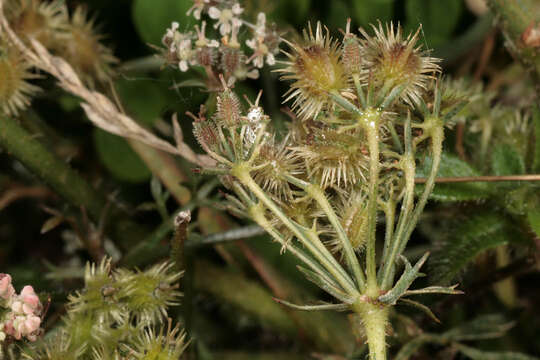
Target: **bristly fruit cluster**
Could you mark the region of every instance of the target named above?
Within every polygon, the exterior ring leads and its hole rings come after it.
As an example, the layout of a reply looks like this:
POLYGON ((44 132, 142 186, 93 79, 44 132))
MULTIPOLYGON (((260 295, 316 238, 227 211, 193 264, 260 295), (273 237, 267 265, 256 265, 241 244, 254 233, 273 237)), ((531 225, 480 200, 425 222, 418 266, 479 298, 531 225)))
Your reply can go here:
MULTIPOLYGON (((98 33, 94 19, 90 19, 84 6, 78 6, 70 16, 65 2, 61 0, 48 1, 36 0, 6 0, 4 5, 7 19, 11 27, 23 42, 30 38, 36 39, 50 51, 66 59, 74 68, 82 79, 92 87, 99 82, 104 82, 111 78, 112 72, 111 68, 117 61, 111 50, 100 43, 102 36, 98 33)), ((19 111, 23 110, 29 106, 31 97, 39 91, 38 87, 28 82, 38 76, 32 72, 32 66, 7 39, 6 34, 0 34, 0 112, 9 115, 18 115, 19 111)))
POLYGON ((90 359, 94 360, 111 359, 178 359, 187 346, 185 335, 177 326, 173 327, 169 319, 168 326, 163 325, 167 317, 167 309, 171 306, 177 305, 180 295, 177 282, 181 275, 172 271, 173 263, 167 263, 156 265, 145 271, 131 271, 124 269, 111 269, 111 259, 105 259, 98 266, 88 264, 85 273, 85 288, 69 297, 64 324, 56 334, 26 352, 25 357, 29 359, 90 359))
POLYGON ((195 134, 202 147, 219 165, 206 171, 220 175, 223 182, 237 196, 227 195, 230 211, 253 219, 287 250, 297 256, 306 267, 300 269, 308 278, 337 299, 340 303, 317 306, 288 305, 305 310, 326 309, 351 310, 357 313, 365 327, 372 359, 385 360, 385 337, 389 307, 400 301, 417 304, 422 310, 426 307, 404 297, 425 292, 458 293, 453 287, 408 291, 427 255, 413 267, 402 255, 406 245, 433 188, 440 160, 445 126, 465 104, 464 98, 443 101, 444 92, 440 85, 438 59, 432 58, 417 45, 419 31, 404 38, 400 25, 373 26, 374 36, 361 29, 362 38, 350 32, 349 21, 342 41, 332 39, 320 24, 304 32, 304 43, 286 42, 291 49, 279 70, 283 79, 292 81, 285 101, 292 101, 292 121, 285 136, 271 129, 270 119, 259 105, 260 96, 244 111, 240 101, 222 77, 223 92, 217 98, 217 111, 209 118, 203 108, 194 123, 195 134), (417 163, 426 155, 431 157, 431 170, 422 194, 416 202, 414 185, 417 163), (382 255, 376 258, 376 224, 379 213, 385 214, 386 223, 385 242, 382 255), (404 272, 398 281, 394 280, 400 258, 406 263, 404 272))

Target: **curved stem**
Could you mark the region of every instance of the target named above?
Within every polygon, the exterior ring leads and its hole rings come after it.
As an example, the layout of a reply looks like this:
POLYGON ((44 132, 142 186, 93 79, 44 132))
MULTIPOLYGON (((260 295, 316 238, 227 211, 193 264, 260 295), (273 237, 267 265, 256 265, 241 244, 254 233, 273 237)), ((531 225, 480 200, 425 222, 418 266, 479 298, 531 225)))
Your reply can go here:
POLYGON ((316 247, 305 234, 303 229, 300 228, 279 209, 277 205, 273 202, 251 177, 249 173, 249 169, 243 163, 239 163, 232 169, 231 173, 259 199, 285 226, 287 226, 302 243, 332 275, 335 279, 349 294, 354 295, 358 293, 351 279, 324 246, 320 247, 316 247))

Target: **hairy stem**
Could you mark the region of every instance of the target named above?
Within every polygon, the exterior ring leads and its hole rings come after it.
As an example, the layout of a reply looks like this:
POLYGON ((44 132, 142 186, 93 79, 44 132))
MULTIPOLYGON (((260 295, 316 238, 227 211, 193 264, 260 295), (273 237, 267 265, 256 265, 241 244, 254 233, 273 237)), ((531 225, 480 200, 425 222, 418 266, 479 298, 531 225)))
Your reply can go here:
POLYGON ((386 329, 388 322, 388 307, 382 306, 378 304, 372 304, 368 302, 359 301, 352 305, 352 309, 360 316, 366 334, 369 351, 369 360, 386 360, 386 329))
POLYGON ((378 192, 379 170, 379 158, 380 154, 379 143, 379 119, 380 115, 377 113, 369 113, 363 117, 362 121, 367 134, 368 146, 370 158, 369 185, 368 216, 368 238, 366 244, 366 273, 368 289, 377 289, 376 264, 376 255, 375 251, 376 243, 376 230, 377 210, 378 192))
POLYGON ((354 295, 358 293, 352 280, 323 245, 314 244, 306 235, 303 230, 284 214, 279 208, 265 193, 252 178, 249 172, 249 168, 242 163, 235 165, 231 173, 259 199, 283 224, 289 228, 302 243, 332 275, 335 279, 349 294, 354 295))

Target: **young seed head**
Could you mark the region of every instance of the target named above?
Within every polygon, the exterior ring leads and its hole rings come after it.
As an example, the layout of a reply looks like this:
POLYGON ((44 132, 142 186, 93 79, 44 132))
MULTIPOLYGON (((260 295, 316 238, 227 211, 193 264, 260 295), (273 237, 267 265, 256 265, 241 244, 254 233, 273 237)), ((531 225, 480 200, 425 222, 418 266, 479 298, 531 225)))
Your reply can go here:
POLYGON ((27 81, 38 77, 31 73, 31 65, 27 63, 23 56, 17 49, 1 39, 0 40, 0 108, 3 113, 9 115, 18 115, 19 111, 23 110, 29 106, 31 97, 40 90, 37 86, 31 84, 27 81))
POLYGON ((342 44, 342 53, 341 57, 345 71, 349 74, 360 74, 361 70, 362 62, 362 49, 359 41, 356 35, 352 34, 350 31, 351 19, 348 19, 345 33, 342 44))
POLYGON ((368 158, 365 152, 365 141, 357 134, 339 133, 333 130, 325 129, 315 129, 312 135, 308 137, 304 144, 292 148, 295 154, 298 158, 303 160, 310 176, 314 176, 323 188, 335 186, 340 187, 348 187, 360 181, 365 181, 367 173, 368 163, 368 158))
POLYGON ((414 104, 418 102, 423 93, 427 89, 428 83, 440 70, 438 63, 439 59, 427 56, 426 52, 421 50, 421 46, 416 46, 421 27, 415 33, 403 38, 401 25, 394 29, 394 24, 386 25, 386 32, 380 22, 378 28, 372 25, 375 35, 370 37, 363 29, 361 32, 365 38, 362 42, 364 50, 364 63, 363 74, 365 83, 377 89, 385 87, 389 93, 393 87, 404 86, 404 89, 400 95, 401 100, 409 104, 414 104))
POLYGON ((218 125, 226 128, 233 127, 240 125, 242 121, 241 117, 242 109, 240 102, 236 94, 226 87, 225 89, 217 98, 217 108, 215 116, 216 122, 218 125))
POLYGON ((269 141, 262 146, 259 156, 254 165, 255 167, 263 166, 254 172, 254 179, 265 191, 274 197, 281 200, 290 200, 294 197, 290 185, 284 176, 289 175, 296 176, 303 173, 300 162, 298 160, 288 148, 289 142, 287 138, 279 144, 275 144, 275 140, 269 141))
POLYGON ((104 37, 98 33, 94 18, 89 18, 85 7, 80 6, 75 9, 66 32, 60 36, 61 42, 59 46, 58 51, 89 84, 93 85, 95 80, 104 82, 108 80, 112 74, 111 66, 118 62, 111 50, 100 42, 104 37))
POLYGON ((332 91, 342 91, 348 89, 348 81, 343 63, 340 60, 340 53, 337 42, 333 41, 328 30, 323 34, 322 26, 319 22, 314 35, 310 25, 309 32, 304 31, 305 46, 293 43, 287 42, 293 54, 286 53, 290 61, 284 62, 285 67, 276 71, 282 73, 281 80, 293 80, 289 90, 285 95, 285 102, 294 100, 292 107, 299 117, 303 119, 313 118, 324 108, 330 106, 328 93, 332 91))
POLYGON ((56 0, 49 2, 38 0, 14 0, 7 2, 7 17, 13 30, 24 40, 28 38, 33 38, 37 40, 47 48, 51 48, 58 44, 58 35, 65 30, 69 23, 68 16, 68 12, 64 1, 56 0))

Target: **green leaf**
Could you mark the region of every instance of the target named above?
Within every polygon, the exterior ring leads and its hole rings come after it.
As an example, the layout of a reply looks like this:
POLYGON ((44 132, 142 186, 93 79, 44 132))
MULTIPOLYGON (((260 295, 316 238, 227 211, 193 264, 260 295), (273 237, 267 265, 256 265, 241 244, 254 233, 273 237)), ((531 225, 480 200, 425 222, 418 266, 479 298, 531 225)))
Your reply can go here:
POLYGON ((414 338, 403 346, 395 357, 394 360, 408 360, 412 356, 416 354, 421 347, 428 343, 432 342, 432 337, 428 335, 421 335, 414 338))
POLYGON ((386 304, 395 305, 398 299, 399 299, 404 295, 416 278, 420 277, 422 275, 418 272, 427 259, 430 253, 426 253, 413 267, 405 257, 401 257, 405 263, 405 269, 402 275, 393 288, 385 294, 381 296, 379 296, 378 300, 386 304))
POLYGON ((429 47, 435 47, 449 40, 455 28, 459 21, 462 10, 462 0, 407 0, 406 5, 406 12, 407 22, 405 27, 407 31, 411 32, 416 31, 419 25, 422 25, 423 33, 426 37, 426 41, 429 47))
POLYGON ((353 3, 353 16, 356 22, 362 26, 366 27, 370 24, 376 24, 379 20, 384 23, 391 20, 393 15, 394 1, 392 0, 355 0, 353 3))
POLYGON ((96 128, 94 131, 94 144, 100 159, 103 164, 112 175, 119 180, 134 183, 140 183, 149 180, 151 176, 151 172, 123 138, 117 136, 96 128))
POLYGON ((492 169, 495 175, 517 175, 525 173, 525 165, 523 157, 520 154, 512 145, 508 144, 500 144, 495 147, 492 156, 492 169))
POLYGON ((411 306, 423 312, 436 323, 440 323, 440 321, 432 311, 429 307, 419 302, 408 299, 400 299, 399 302, 409 306, 411 306))
POLYGON ((331 29, 335 29, 344 28, 346 23, 346 19, 350 16, 350 10, 348 5, 345 1, 341 0, 332 0, 328 16, 326 20, 327 26, 331 29))
POLYGON ((485 251, 510 242, 518 242, 523 240, 519 233, 513 229, 506 218, 496 213, 486 212, 473 215, 453 229, 452 233, 445 242, 441 249, 434 253, 430 263, 432 270, 433 277, 432 282, 437 283, 448 284, 471 262, 480 254, 485 251))
POLYGON ((304 274, 307 279, 315 284, 323 290, 344 303, 352 304, 356 299, 353 298, 335 284, 328 281, 318 274, 301 266, 297 266, 298 270, 304 274))
MULTIPOLYGON (((468 201, 483 200, 489 198, 494 188, 493 184, 478 182, 472 182, 470 183, 436 184, 432 193, 430 199, 443 202, 468 201)), ((470 165, 453 154, 443 153, 437 177, 455 177, 478 176, 481 174, 470 165)), ((416 177, 427 177, 431 168, 432 160, 429 155, 417 169, 416 177)), ((423 191, 423 185, 416 185, 416 191, 423 191)))
POLYGON ((534 159, 532 168, 533 172, 538 173, 540 172, 540 107, 533 107, 533 119, 535 131, 535 136, 534 159))
POLYGON ((150 126, 159 118, 171 99, 170 93, 156 82, 152 81, 130 80, 124 79, 117 82, 117 90, 119 95, 122 100, 127 112, 143 125, 150 126))
POLYGON ((473 360, 538 360, 538 358, 527 355, 521 353, 511 352, 487 352, 472 348, 461 344, 456 345, 460 352, 461 352, 468 357, 473 360))
POLYGON ((293 1, 287 0, 278 0, 277 5, 275 9, 269 18, 280 23, 287 22, 285 23, 305 26, 306 19, 311 5, 311 0, 297 0, 293 1))
POLYGON ((529 211, 527 215, 527 219, 531 228, 536 234, 539 238, 540 236, 540 209, 537 208, 530 211, 529 211))
POLYGON ((194 23, 194 19, 186 15, 186 13, 192 5, 191 1, 167 0, 134 0, 132 6, 132 16, 137 31, 144 42, 156 45, 161 44, 161 40, 166 31, 166 29, 170 27, 172 22, 176 21, 180 23, 180 31, 189 30, 194 23))
POLYGON ((274 298, 275 301, 281 304, 296 310, 307 311, 319 311, 324 310, 341 311, 345 311, 350 310, 351 307, 350 304, 336 304, 326 303, 311 305, 300 305, 296 304, 280 299, 274 298))
POLYGON ((441 337, 449 341, 466 341, 498 338, 504 336, 509 329, 513 327, 514 323, 507 320, 504 316, 497 314, 489 314, 480 316, 470 321, 453 328, 450 330, 442 334, 441 337))

